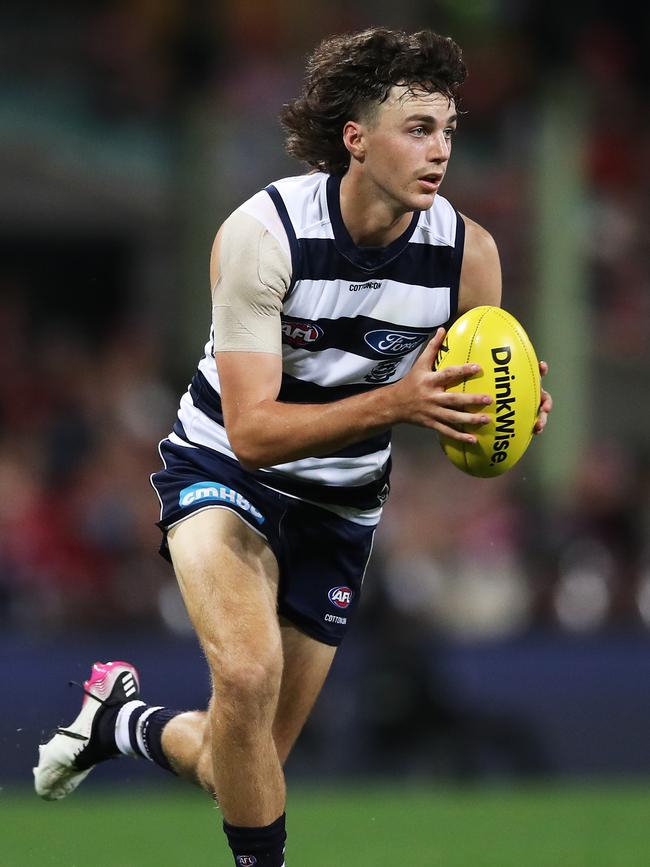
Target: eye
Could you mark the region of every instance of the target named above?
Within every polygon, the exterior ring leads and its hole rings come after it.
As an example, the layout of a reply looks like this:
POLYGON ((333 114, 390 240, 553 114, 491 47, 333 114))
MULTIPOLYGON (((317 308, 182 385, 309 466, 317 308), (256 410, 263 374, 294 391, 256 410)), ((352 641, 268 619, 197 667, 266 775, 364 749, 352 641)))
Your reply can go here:
POLYGON ((445 128, 443 133, 446 139, 451 140, 454 136, 456 134, 457 128, 455 127, 447 127, 449 128, 445 128))
POLYGON ((410 134, 415 136, 416 137, 421 137, 425 135, 426 135, 426 131, 424 127, 420 126, 410 130, 410 134))

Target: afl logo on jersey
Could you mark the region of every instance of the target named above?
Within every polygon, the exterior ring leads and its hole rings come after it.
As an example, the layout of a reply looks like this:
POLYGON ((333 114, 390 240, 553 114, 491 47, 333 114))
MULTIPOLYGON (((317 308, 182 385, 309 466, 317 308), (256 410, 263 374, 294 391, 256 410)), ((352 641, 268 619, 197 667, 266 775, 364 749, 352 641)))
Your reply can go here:
POLYGON ((319 326, 311 322, 284 321, 281 326, 283 335, 283 342, 287 343, 294 347, 303 347, 312 344, 321 338, 324 332, 319 326))
POLYGON ((353 592, 348 586, 338 586, 331 589, 328 594, 329 601, 335 606, 340 609, 344 609, 348 608, 352 600, 353 592))
POLYGON ((369 332, 364 335, 365 342, 380 354, 390 356, 402 356, 409 353, 421 345, 429 336, 429 332, 403 332, 395 330, 382 329, 369 332))

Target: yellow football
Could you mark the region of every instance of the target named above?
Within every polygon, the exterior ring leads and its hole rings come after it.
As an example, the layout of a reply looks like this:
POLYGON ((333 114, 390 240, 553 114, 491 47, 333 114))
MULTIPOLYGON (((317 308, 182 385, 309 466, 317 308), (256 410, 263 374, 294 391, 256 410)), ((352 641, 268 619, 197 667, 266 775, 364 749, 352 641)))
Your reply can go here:
POLYGON ((495 306, 479 306, 460 316, 450 328, 436 360, 436 369, 469 363, 479 364, 483 372, 447 390, 477 394, 489 394, 493 403, 479 410, 490 418, 490 422, 478 427, 469 425, 460 427, 478 437, 476 444, 460 442, 441 435, 440 440, 444 453, 455 466, 470 475, 484 478, 498 476, 512 468, 525 452, 531 440, 540 402, 540 381, 539 366, 535 351, 522 325, 507 311, 495 306))

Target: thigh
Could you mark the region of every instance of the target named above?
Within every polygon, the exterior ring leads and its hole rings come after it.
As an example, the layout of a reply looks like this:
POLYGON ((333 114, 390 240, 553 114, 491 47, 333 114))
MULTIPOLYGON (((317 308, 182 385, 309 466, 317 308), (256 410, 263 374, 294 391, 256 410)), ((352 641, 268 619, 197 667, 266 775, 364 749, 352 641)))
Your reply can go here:
POLYGON ((168 536, 169 549, 186 606, 200 641, 208 656, 213 658, 212 676, 218 683, 222 666, 237 668, 240 662, 250 666, 254 659, 269 659, 269 653, 281 661, 282 673, 273 728, 273 733, 280 761, 286 760, 312 709, 328 673, 337 648, 315 640, 285 620, 280 624, 277 612, 278 569, 276 560, 267 543, 235 514, 227 510, 216 508, 195 513, 171 529, 168 536))
POLYGON ((267 658, 270 651, 280 653, 280 633, 276 609, 278 574, 277 561, 266 540, 256 533, 235 512, 222 508, 208 508, 191 515, 168 531, 169 550, 181 592, 191 620, 210 662, 213 658, 225 665, 233 656, 245 650, 248 657, 267 658))
POLYGON ((308 717, 320 692, 329 671, 337 648, 315 640, 285 621, 281 630, 284 662, 280 694, 274 726, 274 737, 280 760, 283 764, 286 760, 308 717))

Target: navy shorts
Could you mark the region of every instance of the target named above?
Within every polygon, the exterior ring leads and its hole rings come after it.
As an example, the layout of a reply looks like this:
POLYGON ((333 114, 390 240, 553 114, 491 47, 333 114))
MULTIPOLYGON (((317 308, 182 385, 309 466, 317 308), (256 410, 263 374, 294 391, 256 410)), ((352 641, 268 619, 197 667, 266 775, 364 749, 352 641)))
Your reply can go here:
POLYGON ((339 645, 358 606, 363 578, 371 551, 375 527, 363 526, 344 519, 330 511, 268 488, 261 484, 236 462, 228 457, 207 449, 186 447, 164 440, 159 447, 165 467, 150 478, 162 504, 159 526, 164 533, 160 552, 169 560, 166 534, 169 529, 192 513, 211 507, 222 507, 236 513, 255 531, 265 537, 276 558, 279 568, 278 613, 305 633, 319 641, 332 646, 339 645))

